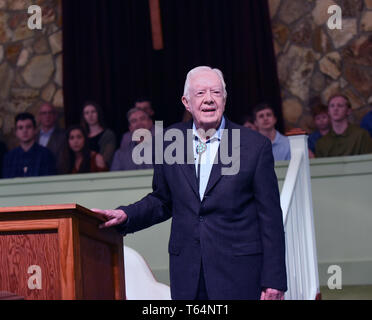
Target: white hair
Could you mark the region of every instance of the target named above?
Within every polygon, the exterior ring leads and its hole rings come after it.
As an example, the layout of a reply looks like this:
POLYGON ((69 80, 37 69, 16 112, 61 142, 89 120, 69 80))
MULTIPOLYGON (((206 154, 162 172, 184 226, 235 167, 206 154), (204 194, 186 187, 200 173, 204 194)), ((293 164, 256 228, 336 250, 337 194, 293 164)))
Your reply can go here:
POLYGON ((131 121, 129 121, 132 114, 136 112, 141 112, 145 114, 149 119, 151 117, 143 110, 137 107, 134 107, 130 109, 127 113, 127 119, 129 123, 131 121))
POLYGON ((190 97, 189 89, 190 87, 190 81, 191 77, 200 72, 205 71, 212 71, 216 73, 220 79, 223 87, 223 96, 225 100, 227 96, 226 85, 224 79, 223 74, 220 70, 216 68, 212 68, 208 66, 198 66, 189 71, 186 77, 186 79, 184 87, 184 92, 183 94, 189 101, 190 97))

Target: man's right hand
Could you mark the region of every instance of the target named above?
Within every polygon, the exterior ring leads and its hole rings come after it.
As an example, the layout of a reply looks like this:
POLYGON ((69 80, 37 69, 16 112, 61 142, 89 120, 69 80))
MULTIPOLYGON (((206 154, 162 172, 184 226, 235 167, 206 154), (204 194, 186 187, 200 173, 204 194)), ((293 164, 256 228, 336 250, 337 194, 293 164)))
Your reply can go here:
POLYGON ((99 224, 99 228, 106 228, 115 226, 121 224, 127 220, 127 214, 122 210, 110 210, 112 209, 107 210, 103 210, 95 208, 93 208, 90 210, 98 214, 104 218, 108 221, 100 225, 99 224))

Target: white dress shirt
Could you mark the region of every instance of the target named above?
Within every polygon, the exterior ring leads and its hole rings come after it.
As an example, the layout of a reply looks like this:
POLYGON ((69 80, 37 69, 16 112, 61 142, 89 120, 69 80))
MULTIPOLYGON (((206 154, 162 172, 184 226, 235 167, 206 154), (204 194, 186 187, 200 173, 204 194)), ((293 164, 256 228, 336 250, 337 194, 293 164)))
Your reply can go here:
MULTIPOLYGON (((221 122, 221 123, 218 129, 215 133, 210 139, 205 142, 207 147, 205 152, 201 153, 200 158, 200 177, 199 190, 200 200, 202 201, 209 179, 210 175, 219 147, 222 134, 225 127, 225 120, 223 116, 221 122)), ((193 141, 194 158, 195 162, 196 176, 198 175, 199 155, 197 151, 197 146, 201 140, 194 122, 193 127, 193 136, 195 137, 193 141)))

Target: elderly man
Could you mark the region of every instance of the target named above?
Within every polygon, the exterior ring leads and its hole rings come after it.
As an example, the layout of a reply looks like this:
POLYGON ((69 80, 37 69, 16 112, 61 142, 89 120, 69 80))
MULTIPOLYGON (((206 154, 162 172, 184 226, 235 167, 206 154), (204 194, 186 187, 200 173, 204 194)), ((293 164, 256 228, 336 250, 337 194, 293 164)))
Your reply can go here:
MULTIPOLYGON (((182 142, 185 151, 183 163, 155 163, 152 192, 136 203, 113 210, 92 209, 108 220, 101 227, 115 227, 124 234, 132 233, 173 217, 169 245, 171 294, 173 299, 268 299, 282 299, 287 287, 286 282, 284 231, 278 188, 270 140, 258 133, 229 121, 224 115, 227 94, 222 73, 217 69, 206 67, 198 67, 188 72, 182 101, 186 108, 192 115, 193 119, 187 123, 177 123, 166 131, 176 133, 176 128, 187 139, 182 142), (239 151, 238 155, 230 166, 240 168, 235 174, 224 174, 224 161, 218 161, 224 148, 228 149, 230 154, 239 151), (234 132, 238 134, 240 145, 236 146, 236 136, 234 132)), ((164 155, 172 142, 166 140, 163 147, 164 155)))
MULTIPOLYGON (((148 164, 144 163, 140 164, 134 163, 132 155, 133 151, 136 146, 140 141, 131 141, 125 145, 120 147, 115 153, 113 161, 111 167, 111 171, 127 170, 148 169, 153 167, 152 164, 148 164)), ((150 131, 153 136, 154 130, 153 122, 150 117, 148 113, 136 107, 129 110, 127 114, 128 124, 129 122, 130 138, 134 132, 139 129, 145 129, 150 131)))
POLYGON ((58 160, 59 153, 63 148, 65 141, 65 132, 56 125, 57 117, 57 113, 54 107, 50 103, 45 103, 40 107, 38 116, 39 116, 40 129, 36 137, 36 141, 41 145, 49 149, 54 155, 58 160))
MULTIPOLYGON (((152 119, 153 121, 154 113, 155 115, 150 99, 149 99, 145 97, 141 97, 136 100, 133 108, 139 109, 147 113, 151 121, 152 119)), ((120 149, 123 149, 128 148, 132 140, 132 132, 129 127, 129 132, 124 133, 120 144, 120 149)), ((154 126, 150 129, 152 130, 152 134, 154 134, 154 126)))
POLYGON ((29 113, 19 113, 15 119, 15 123, 16 135, 19 141, 20 145, 6 154, 3 165, 3 177, 5 178, 26 177, 51 175, 56 174, 56 165, 54 156, 48 149, 36 143, 35 134, 36 136, 36 122, 33 115, 29 113))
POLYGON ((331 130, 317 141, 315 149, 315 157, 332 157, 341 156, 356 155, 372 153, 372 140, 367 131, 355 125, 349 123, 348 118, 352 111, 351 104, 347 96, 340 94, 336 94, 329 99, 328 104, 328 113, 331 120, 331 130))

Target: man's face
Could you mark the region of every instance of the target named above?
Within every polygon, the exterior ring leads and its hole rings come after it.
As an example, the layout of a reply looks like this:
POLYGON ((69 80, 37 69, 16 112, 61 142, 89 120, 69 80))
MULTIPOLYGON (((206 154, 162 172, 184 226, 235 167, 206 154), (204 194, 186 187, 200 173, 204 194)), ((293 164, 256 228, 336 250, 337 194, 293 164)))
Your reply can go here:
POLYGON ((328 129, 330 125, 330 121, 329 116, 327 113, 322 113, 318 114, 314 117, 314 121, 315 125, 318 130, 323 130, 328 129))
POLYGON ((57 118, 56 113, 52 107, 53 106, 47 105, 49 104, 46 104, 42 105, 39 111, 39 118, 41 126, 41 127, 46 128, 50 128, 54 127, 55 123, 57 118))
POLYGON ((131 114, 129 118, 129 128, 130 132, 133 132, 138 129, 145 129, 149 130, 153 127, 153 123, 151 119, 147 113, 143 111, 136 111, 131 114))
POLYGON ((70 147, 72 151, 76 153, 81 152, 83 148, 85 143, 85 139, 83 134, 79 129, 75 129, 70 131, 68 142, 70 147))
POLYGON ((272 109, 267 108, 260 111, 256 113, 256 115, 255 124, 259 131, 260 130, 270 130, 274 129, 277 120, 273 113, 272 109))
POLYGON ((34 126, 32 121, 29 119, 25 119, 27 120, 18 120, 16 124, 16 137, 18 138, 21 143, 28 143, 33 141, 35 137, 36 130, 34 126))
POLYGON ((351 112, 350 108, 348 107, 347 102, 343 97, 335 97, 329 102, 328 109, 328 113, 332 121, 338 122, 343 121, 347 119, 351 112))
POLYGON ((217 129, 221 121, 225 108, 226 99, 224 97, 224 93, 223 86, 219 77, 214 71, 201 71, 194 75, 190 78, 189 95, 189 99, 183 95, 182 101, 187 111, 191 113, 194 121, 197 128, 201 128, 206 131, 209 129, 213 128, 217 129))
POLYGON ((140 109, 147 113, 151 118, 154 114, 154 110, 153 110, 150 102, 148 101, 143 101, 141 102, 137 102, 135 103, 135 107, 140 109))

